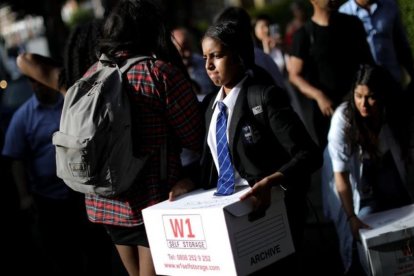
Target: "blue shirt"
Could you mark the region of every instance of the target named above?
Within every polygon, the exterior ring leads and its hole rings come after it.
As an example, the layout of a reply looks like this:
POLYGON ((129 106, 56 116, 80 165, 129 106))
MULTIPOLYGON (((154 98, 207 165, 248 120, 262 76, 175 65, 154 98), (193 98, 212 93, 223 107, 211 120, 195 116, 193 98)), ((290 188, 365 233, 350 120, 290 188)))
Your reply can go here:
POLYGON ((402 79, 401 61, 405 59, 410 59, 411 61, 407 60, 407 63, 413 62, 411 54, 407 52, 410 48, 406 34, 404 29, 402 23, 398 6, 394 0, 379 0, 370 6, 369 10, 362 8, 353 0, 349 0, 340 7, 339 11, 346 14, 357 16, 363 23, 367 36, 367 41, 370 46, 371 52, 376 63, 386 68, 399 83, 402 79), (400 54, 402 58, 398 58, 400 54))
POLYGON ((45 106, 39 103, 39 102, 34 94, 14 114, 7 130, 2 154, 11 158, 24 161, 28 172, 30 191, 46 197, 58 199, 67 197, 69 193, 69 188, 56 175, 55 149, 52 143, 52 134, 59 129, 60 120, 63 103, 63 97, 59 95, 58 101, 52 106, 45 106))

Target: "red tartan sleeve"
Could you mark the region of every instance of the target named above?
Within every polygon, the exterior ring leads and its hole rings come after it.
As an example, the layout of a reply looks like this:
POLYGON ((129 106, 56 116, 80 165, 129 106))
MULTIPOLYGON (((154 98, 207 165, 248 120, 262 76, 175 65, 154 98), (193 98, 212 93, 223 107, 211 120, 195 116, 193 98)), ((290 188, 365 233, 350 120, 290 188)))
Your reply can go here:
POLYGON ((166 112, 168 123, 171 128, 179 139, 181 146, 197 152, 201 151, 203 137, 202 136, 202 121, 201 110, 198 101, 190 83, 185 77, 183 73, 173 66, 165 63, 160 69, 160 73, 164 81, 166 88, 166 112))

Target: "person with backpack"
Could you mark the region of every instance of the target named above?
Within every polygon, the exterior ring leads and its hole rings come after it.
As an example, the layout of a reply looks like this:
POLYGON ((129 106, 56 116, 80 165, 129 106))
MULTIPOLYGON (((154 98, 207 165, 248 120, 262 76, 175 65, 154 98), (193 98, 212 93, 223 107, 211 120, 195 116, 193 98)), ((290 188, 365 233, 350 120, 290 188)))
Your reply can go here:
MULTIPOLYGON (((132 151, 135 156, 146 156, 146 162, 130 188, 121 194, 109 197, 87 192, 85 202, 90 221, 103 224, 114 243, 129 275, 155 275, 155 272, 142 218, 141 210, 166 199, 173 200, 179 195, 194 189, 194 184, 187 178, 180 161, 181 148, 186 148, 199 153, 202 143, 202 126, 201 115, 196 96, 192 90, 190 81, 180 56, 173 44, 159 9, 151 0, 124 0, 119 2, 104 23, 103 38, 99 46, 101 54, 106 55, 85 74, 85 79, 93 75, 104 62, 121 68, 134 57, 146 57, 127 68, 123 75, 126 79, 125 84, 131 111, 132 151)), ((24 68, 37 63, 39 56, 21 56, 20 65, 24 68)), ((44 65, 40 70, 58 73, 55 67, 44 65)), ((85 173, 80 166, 73 166, 81 177, 85 173)), ((41 71, 33 74, 41 74, 41 71)), ((67 91, 62 89, 63 94, 67 91)))
MULTIPOLYGON (((252 187, 241 199, 253 198, 257 214, 264 211, 270 204, 271 187, 282 186, 286 189, 285 196, 286 208, 296 251, 299 253, 304 229, 307 185, 311 173, 321 166, 322 158, 321 152, 312 140, 298 117, 291 108, 285 92, 280 87, 261 83, 255 73, 253 42, 251 35, 233 21, 221 21, 209 27, 202 40, 202 47, 206 70, 210 78, 220 89, 217 93, 207 96, 203 102, 205 109, 206 135, 201 162, 202 167, 201 180, 202 187, 209 188, 217 186, 217 195, 231 194, 238 185, 248 185, 252 187)), ((297 256, 296 254, 276 263, 278 273, 286 273, 299 265, 291 266, 297 256)))
POLYGON ((182 177, 181 172, 180 153, 182 146, 198 153, 202 140, 201 117, 196 98, 178 52, 171 41, 171 35, 167 31, 159 10, 152 1, 142 0, 125 0, 119 2, 104 24, 103 39, 99 50, 115 63, 122 63, 127 57, 138 56, 148 56, 152 57, 132 66, 126 74, 130 88, 129 96, 133 123, 132 130, 134 141, 133 148, 135 155, 150 154, 143 173, 135 181, 134 185, 126 192, 114 198, 108 198, 90 194, 86 194, 86 203, 89 219, 96 223, 103 223, 116 246, 126 269, 130 275, 155 275, 154 269, 142 217, 141 210, 160 201, 173 198, 192 189, 194 184, 189 181, 179 181, 182 177), (166 146, 165 157, 160 148, 166 146))

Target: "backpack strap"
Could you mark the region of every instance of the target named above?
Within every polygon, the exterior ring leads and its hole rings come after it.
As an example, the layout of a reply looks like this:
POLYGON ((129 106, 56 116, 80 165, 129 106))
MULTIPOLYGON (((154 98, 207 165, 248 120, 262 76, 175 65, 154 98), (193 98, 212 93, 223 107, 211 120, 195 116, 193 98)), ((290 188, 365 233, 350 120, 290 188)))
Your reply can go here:
MULTIPOLYGON (((167 178, 168 173, 167 162, 167 146, 168 145, 164 144, 160 146, 160 180, 162 181, 166 181, 168 177, 167 178)), ((126 61, 120 68, 120 72, 121 71, 123 75, 134 65, 137 63, 147 59, 151 59, 153 57, 149 56, 134 56, 136 57, 128 58, 126 61)), ((105 64, 113 64, 113 62, 109 57, 104 54, 102 54, 99 59, 99 66, 103 66, 105 64)))
POLYGON ((267 87, 263 85, 252 85, 248 87, 247 92, 247 100, 250 111, 252 112, 255 118, 259 124, 265 127, 268 125, 268 122, 266 114, 266 106, 262 103, 264 103, 264 92, 267 87))
MULTIPOLYGON (((129 70, 133 65, 141 61, 152 58, 151 56, 134 56, 136 57, 128 58, 126 61, 120 68, 120 70, 122 73, 123 74, 129 70)), ((100 55, 98 66, 98 70, 102 68, 105 64, 114 64, 114 61, 110 59, 107 55, 103 54, 100 55)))
POLYGON ((126 60, 125 65, 124 63, 120 69, 120 70, 123 74, 128 71, 131 67, 137 63, 138 63, 144 60, 152 58, 151 56, 136 56, 131 58, 130 58, 126 60))

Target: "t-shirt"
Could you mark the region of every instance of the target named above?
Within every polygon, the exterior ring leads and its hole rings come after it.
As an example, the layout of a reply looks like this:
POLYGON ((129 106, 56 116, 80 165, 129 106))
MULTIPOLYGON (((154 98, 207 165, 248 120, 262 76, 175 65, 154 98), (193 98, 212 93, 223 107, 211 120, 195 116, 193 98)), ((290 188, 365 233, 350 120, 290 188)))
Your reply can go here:
POLYGON ((321 26, 309 20, 305 25, 295 33, 291 53, 292 55, 301 59, 304 61, 303 76, 313 85, 320 89, 338 105, 342 102, 343 98, 349 91, 359 64, 364 63, 374 63, 365 36, 365 31, 361 22, 355 17, 337 13, 332 13, 328 26, 321 26))

